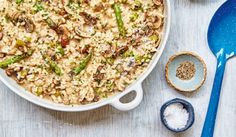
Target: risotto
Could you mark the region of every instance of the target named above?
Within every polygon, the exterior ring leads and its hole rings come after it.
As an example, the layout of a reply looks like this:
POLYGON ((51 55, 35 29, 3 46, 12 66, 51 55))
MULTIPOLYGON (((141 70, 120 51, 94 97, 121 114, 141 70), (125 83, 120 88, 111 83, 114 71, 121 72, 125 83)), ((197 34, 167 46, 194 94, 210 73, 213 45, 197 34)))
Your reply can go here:
POLYGON ((147 67, 159 45, 163 26, 164 16, 164 8, 162 0, 0 0, 0 68, 5 69, 6 74, 31 93, 41 98, 49 100, 53 102, 68 105, 81 105, 96 102, 115 94, 123 91, 129 85, 137 79, 147 67))

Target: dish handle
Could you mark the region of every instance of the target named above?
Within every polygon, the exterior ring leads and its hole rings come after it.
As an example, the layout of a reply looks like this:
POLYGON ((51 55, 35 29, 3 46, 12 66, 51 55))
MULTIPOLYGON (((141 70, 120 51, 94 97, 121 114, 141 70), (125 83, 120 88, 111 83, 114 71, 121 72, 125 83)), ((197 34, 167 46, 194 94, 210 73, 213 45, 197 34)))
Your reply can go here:
POLYGON ((133 109, 138 106, 141 102, 143 98, 143 90, 142 85, 141 83, 137 83, 133 88, 131 88, 129 92, 128 92, 124 95, 114 99, 110 105, 111 105, 117 109, 123 111, 127 111, 133 109), (136 92, 136 95, 134 99, 128 103, 123 103, 119 100, 123 97, 130 93, 131 92, 136 92))

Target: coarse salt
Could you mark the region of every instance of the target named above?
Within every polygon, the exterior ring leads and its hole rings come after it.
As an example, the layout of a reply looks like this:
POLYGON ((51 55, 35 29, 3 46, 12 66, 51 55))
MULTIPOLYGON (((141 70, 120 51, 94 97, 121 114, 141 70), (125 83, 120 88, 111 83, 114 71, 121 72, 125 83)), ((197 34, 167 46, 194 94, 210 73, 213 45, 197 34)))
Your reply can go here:
POLYGON ((181 129, 185 127, 189 118, 189 114, 182 104, 178 103, 175 103, 170 105, 165 109, 164 114, 164 118, 167 122, 168 126, 173 129, 181 129))

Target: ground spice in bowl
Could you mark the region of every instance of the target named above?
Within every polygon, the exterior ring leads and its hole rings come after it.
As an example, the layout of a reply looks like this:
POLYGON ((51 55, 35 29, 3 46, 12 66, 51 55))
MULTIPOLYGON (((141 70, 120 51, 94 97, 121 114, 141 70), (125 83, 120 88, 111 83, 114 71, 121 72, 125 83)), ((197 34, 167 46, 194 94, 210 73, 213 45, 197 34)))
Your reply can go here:
POLYGON ((202 86, 205 81, 207 73, 207 70, 206 65, 201 57, 194 53, 190 52, 181 52, 171 56, 166 65, 165 72, 166 72, 165 76, 168 84, 174 88, 179 91, 186 92, 192 92, 197 90, 202 86))
POLYGON ((193 78, 195 74, 196 71, 194 63, 189 61, 184 61, 186 62, 182 62, 178 67, 176 71, 176 77, 180 78, 182 80, 189 80, 193 78))

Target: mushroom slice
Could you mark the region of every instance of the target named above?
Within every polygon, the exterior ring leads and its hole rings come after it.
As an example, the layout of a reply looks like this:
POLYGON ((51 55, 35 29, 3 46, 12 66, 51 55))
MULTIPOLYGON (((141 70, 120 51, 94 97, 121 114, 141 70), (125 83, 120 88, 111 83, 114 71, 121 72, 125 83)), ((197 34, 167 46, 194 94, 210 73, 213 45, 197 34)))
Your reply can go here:
POLYGON ((70 33, 70 32, 66 26, 62 25, 61 25, 56 29, 56 33, 59 35, 69 35, 70 33))
POLYGON ((162 4, 162 0, 153 0, 154 4, 158 6, 160 6, 162 4))
POLYGON ((24 27, 26 31, 26 32, 31 33, 34 31, 35 27, 35 26, 32 20, 27 17, 25 17, 24 20, 25 24, 24 27))
POLYGON ((81 27, 77 27, 74 29, 74 33, 75 32, 77 36, 84 38, 90 38, 96 33, 93 27, 84 27, 83 31, 82 29, 79 28, 81 27))
POLYGON ((130 48, 127 46, 121 46, 123 47, 118 47, 120 48, 116 49, 115 56, 117 56, 115 57, 120 56, 120 54, 122 54, 128 50, 130 48))
POLYGON ((65 12, 66 12, 73 15, 73 13, 74 15, 79 8, 79 5, 77 4, 81 1, 77 0, 61 0, 61 2, 64 8, 65 12))
POLYGON ((7 54, 3 52, 0 52, 0 58, 4 58, 7 54))
POLYGON ((156 20, 154 23, 154 28, 156 29, 160 28, 163 22, 162 20, 163 20, 159 15, 158 17, 157 15, 156 20))
POLYGON ((62 47, 66 48, 65 47, 70 43, 70 37, 69 39, 70 33, 70 32, 66 26, 61 25, 55 30, 57 34, 61 37, 61 43, 62 47))
POLYGON ((6 18, 8 18, 14 25, 18 24, 16 23, 20 21, 21 13, 19 12, 10 12, 12 13, 8 13, 6 14, 6 18))
POLYGON ((86 12, 80 12, 79 16, 80 14, 81 18, 82 16, 84 20, 86 25, 96 25, 97 23, 97 18, 93 17, 89 14, 86 12))
POLYGON ((147 19, 148 22, 152 24, 150 25, 155 29, 157 29, 161 27, 162 23, 163 20, 161 16, 157 15, 155 16, 149 16, 147 19))
POLYGON ((61 0, 61 2, 63 6, 65 11, 68 13, 72 14, 70 9, 69 9, 67 5, 70 3, 70 0, 61 0))
POLYGON ((93 10, 95 12, 99 12, 105 9, 104 5, 101 3, 97 5, 96 4, 93 10))
POLYGON ((3 36, 2 27, 0 24, 0 40, 2 40, 3 36))
POLYGON ((104 79, 105 75, 104 73, 97 73, 99 74, 94 74, 93 77, 95 81, 99 81, 104 79))
POLYGON ((3 34, 4 33, 0 32, 0 40, 4 39, 3 38, 3 34))
POLYGON ((26 31, 26 32, 31 33, 33 32, 35 28, 35 24, 34 24, 33 20, 28 17, 24 15, 22 14, 24 13, 18 12, 12 12, 14 13, 9 13, 5 16, 8 17, 11 22, 15 25, 19 22, 20 23, 24 22, 25 24, 23 25, 26 31))

